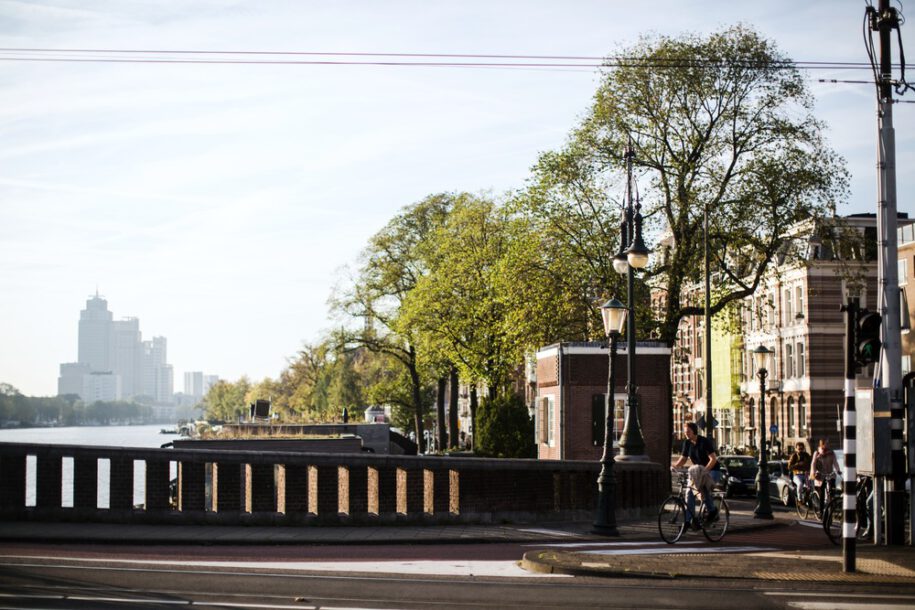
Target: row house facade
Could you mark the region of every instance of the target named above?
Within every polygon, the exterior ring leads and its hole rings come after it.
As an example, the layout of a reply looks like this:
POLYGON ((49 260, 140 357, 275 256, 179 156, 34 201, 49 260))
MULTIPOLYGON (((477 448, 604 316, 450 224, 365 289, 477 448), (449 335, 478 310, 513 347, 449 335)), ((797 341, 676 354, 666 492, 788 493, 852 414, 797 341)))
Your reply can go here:
MULTIPOLYGON (((729 332, 714 322, 711 354, 705 354, 703 318, 698 317, 682 321, 672 358, 671 375, 673 389, 675 435, 685 421, 698 420, 706 409, 703 357, 711 357, 714 383, 712 402, 716 424, 715 441, 728 449, 754 449, 758 443, 759 407, 766 408, 766 435, 775 450, 788 451, 798 440, 810 444, 823 437, 836 447, 840 439, 839 419, 844 399, 844 364, 845 318, 839 307, 853 298, 865 309, 877 307, 876 219, 873 213, 845 217, 840 224, 864 237, 864 247, 841 258, 817 236, 825 231, 811 222, 799 227, 788 247, 795 248, 795 257, 780 257, 755 294, 745 299, 739 308, 737 332, 729 332), (766 396, 762 396, 751 352, 761 344, 773 352, 767 367, 766 396)), ((857 371, 856 387, 869 387, 873 374, 873 365, 857 371)), ((903 353, 911 354, 912 344, 904 335, 903 353)), ((901 231, 912 231, 909 222, 900 217, 901 231)), ((900 245, 900 259, 913 257, 900 245)), ((909 319, 903 309, 903 329, 909 319)), ((900 284, 905 279, 900 261, 900 284)))

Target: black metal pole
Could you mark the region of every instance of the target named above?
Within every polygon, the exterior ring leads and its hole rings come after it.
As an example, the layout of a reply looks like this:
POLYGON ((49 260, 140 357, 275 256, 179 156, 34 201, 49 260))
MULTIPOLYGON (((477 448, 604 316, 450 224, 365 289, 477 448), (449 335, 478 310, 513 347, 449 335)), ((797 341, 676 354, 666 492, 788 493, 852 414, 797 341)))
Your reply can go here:
POLYGON ((704 206, 704 279, 704 319, 705 323, 704 334, 704 356, 706 407, 706 422, 705 431, 708 438, 713 440, 715 424, 713 412, 712 395, 713 390, 712 383, 711 340, 712 335, 711 330, 712 317, 710 312, 711 304, 710 288, 709 245, 708 205, 707 202, 704 206))
POLYGON ((766 368, 760 368, 758 372, 760 384, 759 419, 760 427, 759 436, 760 444, 758 466, 758 471, 756 479, 757 489, 757 504, 754 510, 754 518, 763 519, 773 519, 772 511, 769 496, 769 482, 765 422, 765 381, 768 374, 766 368))
POLYGON ((605 403, 605 423, 603 453, 601 460, 601 470, 598 480, 599 492, 597 513, 592 532, 597 534, 609 536, 620 536, 616 526, 615 511, 615 476, 613 472, 613 427, 614 417, 615 361, 617 353, 618 332, 610 332, 609 337, 610 350, 607 395, 605 403))
MULTIPOLYGON (((634 276, 635 271, 631 264, 627 264, 627 370, 627 401, 624 428, 620 440, 620 455, 624 458, 630 458, 635 457, 644 458, 645 445, 640 427, 637 390, 634 379, 636 343, 636 320, 634 304, 635 299, 634 276)), ((641 232, 640 219, 634 218, 639 210, 633 210, 632 198, 632 163, 634 155, 631 143, 626 153, 627 163, 627 196, 628 206, 626 212, 626 217, 628 225, 628 233, 635 243, 637 236, 637 232, 641 232)))

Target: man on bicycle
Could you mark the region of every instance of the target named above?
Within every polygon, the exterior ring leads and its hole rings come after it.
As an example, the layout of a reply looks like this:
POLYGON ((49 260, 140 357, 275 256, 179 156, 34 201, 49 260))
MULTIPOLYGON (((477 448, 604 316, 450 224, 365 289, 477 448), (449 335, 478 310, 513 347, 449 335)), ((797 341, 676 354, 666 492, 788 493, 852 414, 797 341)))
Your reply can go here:
POLYGON ((821 508, 825 508, 825 504, 827 491, 827 486, 832 487, 836 478, 829 476, 840 472, 835 454, 829 447, 827 439, 819 439, 818 448, 811 461, 810 472, 810 478, 814 480, 815 487, 819 489, 820 503, 821 508))
POLYGON ((707 522, 713 522, 718 516, 718 512, 713 502, 712 493, 713 487, 719 483, 721 478, 721 471, 718 463, 716 448, 712 440, 698 434, 698 425, 693 422, 689 422, 684 425, 684 432, 686 439, 683 443, 679 459, 672 466, 672 470, 679 468, 689 459, 694 466, 690 468, 689 473, 692 484, 687 492, 687 528, 691 525, 691 519, 695 512, 695 499, 694 488, 701 491, 707 511, 707 522))
POLYGON ((808 477, 807 475, 811 468, 811 456, 806 450, 806 444, 802 441, 796 444, 796 450, 789 459, 787 466, 796 487, 797 499, 803 498, 807 491, 808 477))

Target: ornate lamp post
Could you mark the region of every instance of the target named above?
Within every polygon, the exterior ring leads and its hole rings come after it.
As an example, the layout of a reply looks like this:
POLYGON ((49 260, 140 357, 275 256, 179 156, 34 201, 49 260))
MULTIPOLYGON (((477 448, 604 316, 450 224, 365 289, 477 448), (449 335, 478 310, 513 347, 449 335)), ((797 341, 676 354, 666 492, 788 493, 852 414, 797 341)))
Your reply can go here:
POLYGON ((631 138, 625 154, 627 170, 627 180, 626 203, 623 212, 620 249, 613 259, 613 267, 618 273, 627 275, 628 314, 627 337, 627 402, 624 429, 620 441, 620 460, 647 461, 644 450, 645 446, 639 423, 638 400, 633 375, 635 367, 636 335, 634 305, 634 271, 647 267, 650 252, 645 246, 642 236, 642 216, 640 212, 641 207, 637 195, 633 207, 633 191, 632 168, 634 153, 631 138))
POLYGON ((766 379, 768 372, 766 368, 768 358, 773 352, 761 344, 752 352, 757 369, 760 386, 760 400, 758 404, 759 412, 759 448, 758 471, 756 479, 757 489, 757 505, 754 510, 754 518, 763 519, 773 519, 772 511, 769 496, 769 480, 767 460, 765 413, 766 407, 765 401, 766 379))
POLYGON ((617 352, 617 341, 627 317, 627 308, 614 297, 601 306, 602 315, 605 332, 608 338, 610 349, 608 383, 605 413, 605 424, 603 454, 601 460, 601 471, 598 479, 599 493, 597 512, 592 531, 597 534, 612 536, 618 536, 615 517, 615 478, 613 472, 613 433, 614 411, 615 369, 614 365, 617 352))

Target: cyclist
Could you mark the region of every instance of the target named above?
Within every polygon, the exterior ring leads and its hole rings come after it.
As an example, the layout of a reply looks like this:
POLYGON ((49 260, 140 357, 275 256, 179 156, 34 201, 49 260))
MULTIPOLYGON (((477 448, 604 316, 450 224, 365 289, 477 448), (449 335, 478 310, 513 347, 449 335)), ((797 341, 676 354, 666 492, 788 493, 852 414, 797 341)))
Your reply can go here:
POLYGON ((825 508, 825 504, 827 491, 827 486, 834 485, 835 478, 829 476, 835 473, 839 473, 839 469, 837 459, 834 452, 828 447, 828 440, 824 438, 819 440, 817 451, 812 458, 810 469, 810 478, 814 480, 814 486, 819 489, 820 503, 821 508, 825 508))
POLYGON ((693 422, 689 422, 684 425, 684 432, 686 439, 683 443, 680 457, 672 466, 672 470, 679 468, 689 459, 694 465, 689 470, 689 474, 692 484, 687 492, 687 512, 686 527, 692 526, 691 519, 695 512, 695 497, 694 488, 701 491, 707 511, 707 522, 713 522, 718 516, 718 512, 713 502, 712 493, 712 488, 720 482, 721 472, 718 462, 716 447, 713 441, 698 434, 698 425, 693 422))
POLYGON ((811 456, 806 450, 806 444, 802 441, 796 444, 796 450, 791 456, 788 461, 787 467, 792 476, 792 479, 796 487, 797 501, 801 501, 806 494, 808 482, 808 473, 811 467, 811 456))

